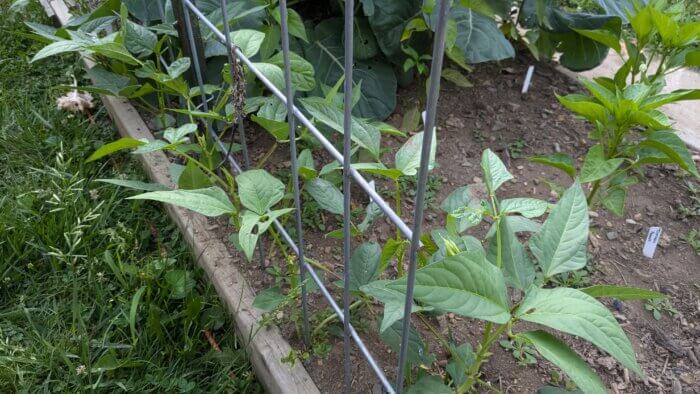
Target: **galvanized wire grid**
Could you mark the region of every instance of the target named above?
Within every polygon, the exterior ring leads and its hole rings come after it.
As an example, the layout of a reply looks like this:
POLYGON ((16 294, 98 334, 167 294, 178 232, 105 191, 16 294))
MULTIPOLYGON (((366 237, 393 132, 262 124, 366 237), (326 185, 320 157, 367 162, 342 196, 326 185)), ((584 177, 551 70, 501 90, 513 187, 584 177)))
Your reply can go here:
MULTIPOLYGON (((308 297, 304 280, 307 273, 318 286, 320 291, 344 326, 344 390, 349 393, 352 380, 350 357, 350 349, 353 341, 388 393, 401 393, 404 381, 413 293, 415 279, 417 252, 419 248, 429 161, 439 93, 440 75, 443 62, 449 0, 440 0, 438 23, 435 31, 429 88, 425 115, 423 140, 415 202, 413 229, 409 227, 379 195, 359 172, 351 166, 351 105, 344 105, 344 134, 342 155, 323 135, 293 102, 294 94, 292 90, 287 12, 287 0, 279 0, 282 50, 284 64, 285 92, 281 91, 263 75, 243 53, 231 43, 227 15, 226 0, 219 0, 224 22, 223 33, 203 14, 191 0, 182 0, 183 21, 190 48, 197 48, 194 36, 190 12, 213 32, 216 39, 229 49, 229 61, 232 70, 235 62, 240 61, 248 67, 265 86, 287 106, 290 141, 290 156, 295 210, 296 242, 276 219, 273 224, 284 240, 299 258, 304 344, 309 345, 308 297), (343 250, 344 272, 343 305, 341 309, 314 269, 304 258, 304 241, 301 217, 301 204, 296 142, 296 120, 308 129, 334 159, 343 165, 344 218, 350 217, 350 190, 353 181, 363 190, 410 242, 409 263, 401 345, 398 364, 397 381, 392 385, 350 322, 349 310, 350 262, 351 249, 350 222, 345 219, 343 229, 343 250)), ((344 67, 345 71, 344 90, 344 103, 351 103, 352 96, 354 0, 345 0, 344 25, 344 67)), ((200 60, 196 49, 189 53, 200 90, 203 110, 208 111, 208 102, 200 60)), ((240 173, 242 169, 223 142, 212 128, 208 128, 212 139, 223 152, 228 152, 225 158, 234 174, 240 173)), ((245 168, 250 165, 241 115, 234 120, 238 128, 245 168)), ((177 6, 178 2, 174 1, 172 6, 177 6)))

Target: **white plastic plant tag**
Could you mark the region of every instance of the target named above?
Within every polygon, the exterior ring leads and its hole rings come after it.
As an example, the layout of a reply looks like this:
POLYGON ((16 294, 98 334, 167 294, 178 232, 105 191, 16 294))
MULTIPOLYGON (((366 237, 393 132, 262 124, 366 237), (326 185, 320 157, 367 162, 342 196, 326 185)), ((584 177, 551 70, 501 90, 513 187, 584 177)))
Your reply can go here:
POLYGON ((527 93, 529 89, 534 70, 534 65, 530 65, 528 68, 523 85, 521 93, 523 95, 527 93))
POLYGON ((648 258, 653 258, 660 236, 662 231, 660 227, 650 227, 643 249, 643 255, 648 258))

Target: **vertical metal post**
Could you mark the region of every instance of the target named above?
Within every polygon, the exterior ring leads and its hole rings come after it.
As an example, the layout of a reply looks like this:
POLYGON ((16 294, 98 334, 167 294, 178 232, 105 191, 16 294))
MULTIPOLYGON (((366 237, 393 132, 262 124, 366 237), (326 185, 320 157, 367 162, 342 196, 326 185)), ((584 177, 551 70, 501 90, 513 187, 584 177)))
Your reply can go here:
MULTIPOLYGON (((193 50, 191 53, 191 58, 194 69, 195 82, 199 85, 203 110, 208 113, 208 105, 202 70, 202 64, 200 64, 200 57, 197 50, 193 50)), ((196 48, 197 46, 194 35, 194 31, 189 11, 185 8, 183 8, 185 31, 188 44, 190 48, 196 48)), ((200 34, 197 35, 201 38, 200 34)))
POLYGON ((306 273, 304 254, 304 243, 302 226, 300 192, 299 183, 299 174, 297 160, 296 135, 294 108, 294 93, 292 88, 291 71, 287 9, 287 4, 286 0, 280 0, 279 4, 280 14, 281 36, 284 66, 285 86, 285 91, 290 140, 290 156, 291 162, 295 212, 295 220, 297 236, 300 282, 301 286, 303 328, 303 340, 306 346, 310 345, 308 312, 307 309, 307 291, 305 283, 306 273))
POLYGON ((396 393, 402 393, 405 372, 404 367, 406 362, 412 307, 416 267, 417 253, 420 242, 421 230, 423 218, 425 194, 430 156, 439 92, 441 71, 443 62, 448 13, 451 0, 440 0, 438 23, 435 34, 430 75, 430 85, 427 100, 421 157, 415 202, 413 232, 409 252, 409 263, 402 329, 402 335, 396 386, 396 393))
MULTIPOLYGON (((197 22, 197 26, 196 33, 192 27, 193 21, 190 20, 190 12, 184 4, 182 0, 172 0, 172 7, 174 15, 177 21, 176 27, 181 47, 185 56, 190 57, 193 63, 195 63, 195 58, 198 59, 197 62, 200 69, 204 69, 204 51, 201 38, 197 22), (190 35, 196 35, 197 40, 193 39, 189 40, 190 35), (186 24, 190 23, 189 34, 186 24)), ((184 73, 190 85, 195 85, 197 80, 192 69, 184 73)))
MULTIPOLYGON (((233 47, 231 42, 230 33, 226 3, 226 0, 220 0, 223 20, 223 25, 228 58, 230 67, 229 68, 232 81, 234 81, 235 75, 235 68, 238 60, 233 55, 233 47)), ((245 169, 248 169, 250 164, 249 159, 243 119, 243 114, 238 114, 237 112, 235 120, 238 126, 240 143, 241 143, 242 153, 244 160, 245 169)))
POLYGON ((344 327, 343 343, 344 355, 344 387, 345 393, 350 393, 352 378, 352 373, 350 359, 351 342, 350 331, 350 263, 352 246, 351 241, 351 210, 350 206, 351 194, 351 180, 350 176, 351 160, 352 107, 353 75, 353 32, 354 0, 345 0, 344 23, 345 42, 344 47, 344 71, 345 75, 344 84, 344 117, 343 128, 344 132, 343 145, 343 210, 345 219, 343 225, 343 250, 344 272, 343 305, 344 317, 343 321, 344 327))

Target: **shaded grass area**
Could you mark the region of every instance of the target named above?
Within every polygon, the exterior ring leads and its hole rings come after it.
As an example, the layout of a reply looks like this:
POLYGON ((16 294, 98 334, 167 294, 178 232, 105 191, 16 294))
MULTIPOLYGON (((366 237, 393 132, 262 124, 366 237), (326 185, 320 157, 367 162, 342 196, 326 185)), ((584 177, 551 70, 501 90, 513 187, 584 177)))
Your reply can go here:
POLYGON ((84 163, 96 146, 115 138, 115 130, 103 109, 94 109, 94 124, 81 115, 72 116, 55 110, 55 98, 61 94, 51 86, 72 83, 72 76, 81 74, 78 60, 71 56, 31 65, 28 60, 41 46, 19 33, 25 32, 23 19, 47 23, 40 7, 32 3, 22 14, 6 15, 8 1, 0 0, 0 149, 0 392, 41 391, 80 392, 84 391, 221 392, 261 392, 245 355, 233 332, 232 325, 215 292, 193 260, 177 230, 157 203, 123 200, 129 193, 95 180, 101 178, 143 179, 135 161, 125 154, 100 163, 84 163), (204 333, 210 334, 221 351, 216 351, 204 333))

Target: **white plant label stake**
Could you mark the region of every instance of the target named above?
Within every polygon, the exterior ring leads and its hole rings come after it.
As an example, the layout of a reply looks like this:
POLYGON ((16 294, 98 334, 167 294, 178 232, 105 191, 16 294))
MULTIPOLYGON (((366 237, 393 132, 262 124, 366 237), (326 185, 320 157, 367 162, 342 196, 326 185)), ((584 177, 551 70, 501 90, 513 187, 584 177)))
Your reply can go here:
POLYGON ((662 231, 660 227, 650 227, 643 249, 643 255, 648 258, 653 258, 660 236, 662 231))
POLYGON ((534 70, 534 65, 530 65, 528 68, 525 78, 521 93, 523 95, 527 93, 530 85, 534 70))

